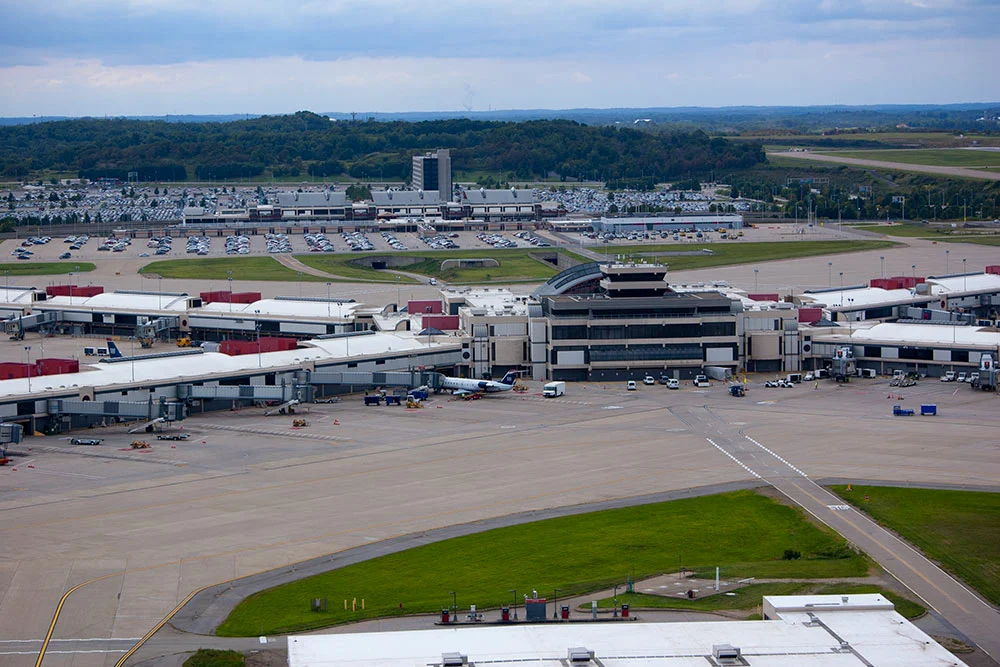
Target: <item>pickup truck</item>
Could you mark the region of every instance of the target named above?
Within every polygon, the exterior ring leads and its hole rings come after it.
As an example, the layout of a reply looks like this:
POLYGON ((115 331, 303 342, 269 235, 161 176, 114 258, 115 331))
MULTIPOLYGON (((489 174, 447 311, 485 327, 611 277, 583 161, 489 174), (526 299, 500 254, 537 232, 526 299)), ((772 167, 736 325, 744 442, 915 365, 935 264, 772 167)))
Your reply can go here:
POLYGON ((916 412, 912 409, 905 409, 898 405, 893 406, 893 416, 913 416, 916 412))
POLYGON ((710 383, 706 375, 697 375, 694 381, 695 387, 711 387, 710 383))
POLYGON ((950 382, 955 381, 956 375, 955 371, 947 371, 940 379, 941 382, 950 382))

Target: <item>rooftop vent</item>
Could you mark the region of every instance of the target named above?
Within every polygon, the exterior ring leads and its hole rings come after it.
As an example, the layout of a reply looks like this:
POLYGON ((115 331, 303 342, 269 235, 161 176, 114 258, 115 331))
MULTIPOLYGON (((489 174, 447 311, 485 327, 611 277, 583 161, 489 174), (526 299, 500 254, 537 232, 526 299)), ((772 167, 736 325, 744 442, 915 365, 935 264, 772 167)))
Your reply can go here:
POLYGON ((468 664, 468 656, 458 652, 442 653, 442 665, 445 667, 460 667, 468 664))
POLYGON ((567 659, 570 664, 586 664, 592 662, 594 658, 594 651, 588 649, 584 647, 570 647, 567 652, 567 659))
POLYGON ((718 645, 713 645, 712 654, 717 664, 722 665, 740 665, 745 664, 741 657, 741 649, 728 644, 720 644, 718 645))

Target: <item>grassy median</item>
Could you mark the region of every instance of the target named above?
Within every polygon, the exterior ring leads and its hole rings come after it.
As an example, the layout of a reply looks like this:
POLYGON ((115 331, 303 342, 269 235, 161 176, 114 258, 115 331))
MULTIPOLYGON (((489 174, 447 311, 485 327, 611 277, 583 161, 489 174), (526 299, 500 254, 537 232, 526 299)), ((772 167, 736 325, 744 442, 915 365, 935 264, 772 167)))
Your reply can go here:
POLYGON ((650 253, 688 251, 697 251, 703 248, 711 250, 712 254, 669 256, 660 258, 648 257, 650 261, 661 261, 667 264, 671 271, 687 270, 729 265, 745 264, 796 258, 877 250, 895 246, 891 241, 853 241, 735 242, 695 242, 680 244, 631 245, 627 246, 605 245, 594 249, 608 255, 632 254, 638 256, 650 253))
POLYGON ((29 276, 52 275, 63 275, 73 273, 81 273, 93 271, 96 267, 94 263, 69 261, 57 262, 44 262, 22 261, 15 263, 0 263, 0 276, 29 276))
POLYGON ((331 279, 293 270, 277 262, 274 258, 267 256, 249 257, 198 258, 154 261, 142 267, 138 273, 159 275, 165 278, 183 279, 226 280, 231 276, 235 280, 251 280, 297 282, 327 282, 331 279))
MULTIPOLYGON (((732 595, 722 593, 690 599, 678 596, 672 597, 640 593, 628 593, 618 594, 617 605, 628 604, 634 609, 664 609, 686 611, 748 611, 760 607, 763 596, 788 595, 848 595, 874 593, 880 594, 894 604, 897 612, 909 619, 917 618, 926 612, 926 608, 917 602, 875 585, 792 581, 788 582, 772 582, 747 585, 731 591, 732 595)), ((613 597, 598 600, 599 609, 611 609, 615 603, 613 597)))
POLYGON ((885 487, 854 487, 850 492, 843 486, 833 486, 832 490, 883 525, 896 532, 995 604, 1000 604, 1000 493, 885 487))
POLYGON ((328 572, 253 595, 240 604, 216 632, 225 636, 250 636, 301 631, 371 618, 435 612, 452 604, 452 590, 461 609, 475 603, 484 610, 512 601, 512 588, 520 595, 535 589, 545 595, 559 587, 561 597, 603 590, 630 577, 639 580, 662 573, 719 566, 727 578, 757 577, 806 579, 863 576, 871 565, 868 559, 849 550, 840 536, 810 522, 801 511, 754 492, 745 491, 559 518, 504 528, 435 543, 328 572), (309 604, 313 598, 326 598, 328 611, 312 612, 309 604), (800 558, 784 559, 788 551, 800 553, 800 558))

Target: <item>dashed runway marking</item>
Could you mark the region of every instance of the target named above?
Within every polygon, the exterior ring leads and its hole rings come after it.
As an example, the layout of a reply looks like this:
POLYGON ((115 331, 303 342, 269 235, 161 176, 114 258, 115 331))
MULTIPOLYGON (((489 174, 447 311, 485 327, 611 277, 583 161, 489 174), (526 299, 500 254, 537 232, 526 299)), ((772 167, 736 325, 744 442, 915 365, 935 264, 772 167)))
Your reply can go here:
POLYGON ((762 479, 762 477, 743 463, 740 460, 710 439, 706 437, 706 440, 721 452, 739 465, 757 479, 762 479))

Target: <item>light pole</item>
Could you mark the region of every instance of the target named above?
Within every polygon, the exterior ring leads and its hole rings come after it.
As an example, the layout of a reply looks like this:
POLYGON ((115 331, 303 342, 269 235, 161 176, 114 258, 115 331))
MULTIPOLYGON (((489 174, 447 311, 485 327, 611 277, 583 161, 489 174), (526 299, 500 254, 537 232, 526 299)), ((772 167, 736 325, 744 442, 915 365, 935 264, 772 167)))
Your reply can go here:
POLYGON ((297 271, 299 297, 303 296, 302 295, 302 273, 300 270, 298 273, 297 271))
MULTIPOLYGON (((27 344, 24 348, 26 353, 27 363, 30 367, 30 356, 31 346, 27 344)), ((31 394, 31 373, 30 368, 27 371, 28 389, 28 393, 31 394)))
POLYGON ((554 591, 554 604, 553 619, 558 620, 558 594, 561 589, 555 588, 554 591))
POLYGON ((255 327, 257 335, 258 351, 258 367, 262 369, 261 346, 261 341, 260 337, 261 323, 259 319, 260 310, 255 310, 255 327))
POLYGON ((451 594, 453 598, 453 603, 452 607, 453 611, 453 614, 457 614, 457 595, 455 591, 453 591, 449 593, 451 594))
POLYGON ((966 264, 967 258, 962 258, 963 270, 963 291, 967 290, 967 285, 966 264))
POLYGON ((618 611, 617 590, 621 584, 615 584, 614 588, 613 605, 613 617, 616 618, 618 617, 618 611))
POLYGON ((162 276, 158 276, 158 308, 162 310, 162 276))
POLYGON ((917 265, 913 264, 911 266, 912 274, 912 276, 915 280, 915 270, 916 266, 917 265))
POLYGON ((842 292, 843 290, 843 271, 841 271, 840 273, 839 271, 840 283, 840 288, 842 292))
POLYGON ((828 287, 832 289, 832 262, 828 262, 828 287))
POLYGON ((515 621, 518 620, 517 603, 517 594, 516 589, 512 589, 508 592, 511 592, 513 597, 513 618, 515 621))
POLYGON ((229 312, 232 313, 232 270, 227 270, 227 277, 229 288, 229 312))
POLYGON ((327 290, 327 314, 328 320, 331 316, 331 310, 330 301, 331 297, 330 294, 331 286, 331 282, 326 282, 327 290))
POLYGON ((400 286, 401 276, 397 275, 396 274, 397 286, 397 312, 399 306, 401 297, 400 294, 400 286))
POLYGON ((758 287, 758 277, 759 269, 755 268, 754 270, 755 288, 755 293, 759 292, 758 287))
POLYGON ((946 249, 945 254, 946 252, 946 274, 950 273, 949 272, 949 260, 950 250, 946 249))
POLYGON ((885 277, 884 262, 884 256, 880 256, 881 270, 881 277, 883 278, 885 277))

